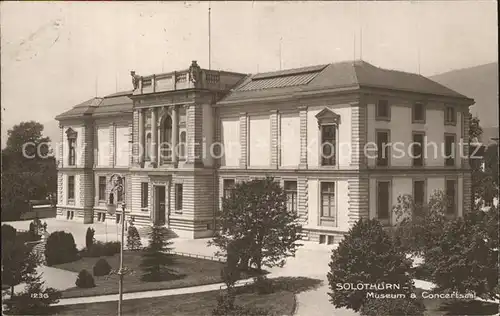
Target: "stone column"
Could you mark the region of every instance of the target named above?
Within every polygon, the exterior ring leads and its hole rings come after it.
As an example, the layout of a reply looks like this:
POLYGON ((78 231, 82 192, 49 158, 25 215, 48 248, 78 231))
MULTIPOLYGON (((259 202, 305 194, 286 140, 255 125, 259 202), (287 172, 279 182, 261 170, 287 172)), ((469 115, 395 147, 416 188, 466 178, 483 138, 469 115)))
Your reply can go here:
POLYGON ((247 137, 248 127, 247 125, 248 121, 247 113, 245 112, 241 112, 240 115, 240 149, 240 161, 239 165, 241 169, 242 168, 246 169, 248 163, 247 159, 248 155, 248 149, 249 145, 247 141, 247 137))
POLYGON ((279 123, 279 115, 277 110, 272 110, 270 111, 271 139, 271 151, 270 155, 271 159, 270 164, 271 164, 271 168, 278 168, 279 164, 279 153, 280 149, 279 144, 280 143, 279 136, 279 130, 280 132, 279 123))
POLYGON ((178 150, 177 146, 178 142, 178 114, 177 107, 178 106, 174 105, 172 111, 172 134, 171 138, 172 158, 172 162, 175 166, 177 165, 178 157, 178 150))
POLYGON ((151 117, 151 148, 152 146, 151 155, 151 162, 153 166, 154 167, 158 167, 158 137, 157 116, 157 109, 152 107, 151 112, 152 110, 151 117))
POLYGON ((145 131, 144 122, 144 112, 143 108, 138 110, 139 118, 138 128, 139 142, 139 166, 143 166, 144 161, 145 145, 145 134, 144 129, 145 131))

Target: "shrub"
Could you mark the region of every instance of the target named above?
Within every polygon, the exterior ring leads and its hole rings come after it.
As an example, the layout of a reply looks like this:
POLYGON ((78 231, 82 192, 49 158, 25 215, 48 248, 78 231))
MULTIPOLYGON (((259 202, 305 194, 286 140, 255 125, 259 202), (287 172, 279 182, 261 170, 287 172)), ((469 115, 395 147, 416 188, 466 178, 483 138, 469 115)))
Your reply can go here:
POLYGON ((131 224, 128 228, 127 235, 127 249, 136 251, 141 249, 142 245, 140 236, 136 227, 132 225, 131 224))
POLYGON ((467 214, 462 218, 458 218, 448 222, 441 234, 438 244, 424 254, 425 264, 432 273, 431 279, 437 286, 437 290, 442 292, 453 291, 461 293, 474 293, 478 296, 489 299, 496 299, 500 298, 495 289, 498 285, 498 269, 499 265, 498 252, 498 235, 492 235, 488 218, 490 214, 483 212, 472 212, 467 214))
POLYGON ((38 219, 34 219, 31 223, 30 221, 29 230, 29 241, 35 241, 40 240, 39 230, 42 226, 41 221, 38 219))
POLYGON ((120 253, 121 245, 121 243, 116 241, 112 242, 108 242, 104 243, 103 254, 105 256, 112 256, 118 253, 120 253))
POLYGON ((95 237, 94 239, 95 231, 93 228, 89 227, 88 228, 86 232, 85 243, 86 241, 86 250, 91 249, 95 242, 95 237))
MULTIPOLYGON (((376 291, 372 288, 358 289, 343 288, 343 284, 368 284, 372 285, 387 284, 398 284, 403 289, 396 292, 409 295, 413 290, 413 283, 410 275, 411 263, 399 249, 395 247, 390 236, 384 232, 380 223, 376 220, 359 220, 349 231, 336 249, 332 251, 331 261, 329 265, 330 270, 327 276, 332 293, 328 293, 331 298, 331 302, 337 307, 347 307, 357 312, 367 299, 367 293, 376 291)), ((393 289, 376 290, 379 294, 395 293, 393 289)))
POLYGON ((17 233, 16 229, 11 226, 7 224, 3 224, 1 228, 2 243, 9 242, 14 242, 14 241, 16 238, 17 233))
POLYGON ((234 304, 235 297, 232 295, 228 295, 220 294, 217 300, 217 304, 216 308, 212 312, 212 316, 225 316, 229 315, 234 316, 266 316, 270 315, 269 311, 264 309, 251 306, 239 306, 234 304))
POLYGON ((121 243, 119 242, 108 242, 104 243, 100 242, 95 242, 90 249, 86 249, 82 254, 83 256, 90 257, 112 256, 120 252, 120 247, 121 243))
POLYGON ((416 316, 424 316, 425 306, 421 300, 408 298, 388 298, 386 299, 370 299, 366 301, 361 308, 360 313, 364 316, 378 316, 382 315, 393 316, 409 315, 416 316))
POLYGON ((71 262, 78 259, 78 253, 74 239, 72 233, 67 233, 63 231, 58 231, 51 233, 47 240, 45 250, 45 255, 46 261, 48 266, 64 263, 71 262))
POLYGON ((111 267, 107 260, 103 258, 100 258, 95 264, 93 268, 93 275, 96 276, 103 276, 108 275, 111 271, 112 268, 111 267))
POLYGON ((265 275, 260 275, 254 278, 254 286, 255 292, 256 292, 260 295, 264 295, 273 293, 274 292, 274 288, 272 280, 268 279, 265 275))
POLYGON ((396 239, 397 246, 401 247, 401 250, 409 254, 418 255, 422 255, 426 250, 435 246, 439 240, 440 233, 444 227, 446 220, 445 214, 447 202, 445 195, 442 191, 435 191, 431 197, 427 205, 416 205, 411 196, 407 195, 398 196, 397 203, 393 208, 398 223, 394 229, 393 234, 396 239))
POLYGON ((95 287, 95 284, 93 276, 86 270, 84 269, 79 272, 77 279, 75 283, 77 287, 82 288, 90 288, 95 287))

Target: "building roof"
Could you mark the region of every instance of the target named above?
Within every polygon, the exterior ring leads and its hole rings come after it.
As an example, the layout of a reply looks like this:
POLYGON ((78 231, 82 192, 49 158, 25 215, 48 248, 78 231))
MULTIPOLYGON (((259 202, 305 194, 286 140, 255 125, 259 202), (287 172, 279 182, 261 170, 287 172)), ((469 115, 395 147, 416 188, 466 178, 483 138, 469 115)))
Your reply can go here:
POLYGON ((421 75, 399 71, 380 68, 362 60, 358 61, 350 61, 293 69, 249 75, 242 83, 237 86, 219 103, 223 104, 236 103, 240 101, 274 98, 307 92, 311 92, 320 90, 374 88, 378 88, 456 98, 467 99, 467 97, 421 75))
POLYGON ((122 91, 102 97, 95 97, 90 99, 75 106, 71 109, 56 116, 56 120, 75 118, 81 117, 85 115, 89 115, 98 116, 116 114, 131 112, 133 105, 133 101, 128 97, 132 95, 132 91, 122 91))

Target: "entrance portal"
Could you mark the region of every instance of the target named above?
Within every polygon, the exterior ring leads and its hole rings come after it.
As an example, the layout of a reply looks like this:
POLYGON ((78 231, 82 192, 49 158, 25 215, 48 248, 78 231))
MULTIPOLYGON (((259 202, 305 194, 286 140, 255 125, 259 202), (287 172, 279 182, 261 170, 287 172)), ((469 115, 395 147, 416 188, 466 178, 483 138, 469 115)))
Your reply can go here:
POLYGON ((166 221, 166 191, 165 186, 155 186, 155 219, 154 224, 157 225, 165 225, 166 221))

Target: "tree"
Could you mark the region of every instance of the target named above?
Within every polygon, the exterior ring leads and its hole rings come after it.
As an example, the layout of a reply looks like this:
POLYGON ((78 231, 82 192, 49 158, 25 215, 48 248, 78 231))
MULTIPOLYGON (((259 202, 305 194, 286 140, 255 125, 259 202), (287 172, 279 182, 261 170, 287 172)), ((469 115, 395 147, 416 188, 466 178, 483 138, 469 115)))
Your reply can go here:
POLYGON ((348 232, 337 248, 332 251, 331 260, 329 264, 330 270, 327 276, 330 288, 332 292, 328 293, 334 306, 350 308, 358 312, 368 299, 367 295, 370 291, 379 294, 394 294, 405 293, 408 298, 414 287, 410 273, 411 263, 393 242, 391 238, 383 229, 380 223, 376 220, 364 220, 360 219, 348 232), (402 289, 376 288, 381 284, 398 284, 402 289), (356 287, 360 284, 367 284, 368 286, 360 289, 356 287), (357 288, 345 287, 346 284, 352 285, 357 288))
POLYGON ((480 140, 483 133, 483 129, 480 125, 480 121, 478 117, 475 117, 469 116, 469 143, 474 143, 479 141, 480 140))
POLYGON ((23 283, 28 283, 32 281, 36 274, 36 268, 38 264, 38 258, 32 253, 30 248, 25 245, 24 241, 12 235, 12 230, 7 228, 7 233, 3 231, 4 227, 2 227, 2 237, 8 237, 9 239, 2 239, 2 284, 10 286, 11 297, 14 297, 14 286, 23 283))
POLYGON ((499 265, 498 256, 499 246, 497 224, 493 222, 498 219, 498 208, 492 208, 487 212, 471 212, 462 217, 447 222, 444 229, 440 231, 440 237, 436 246, 426 251, 424 256, 425 264, 432 273, 432 278, 437 286, 437 290, 443 292, 474 293, 479 296, 485 298, 499 299, 500 297, 496 291, 498 284, 498 273, 499 265))
POLYGON ((263 266, 271 267, 276 266, 283 266, 287 257, 295 255, 296 249, 301 245, 297 243, 301 238, 301 226, 298 222, 298 214, 286 208, 287 195, 279 184, 270 177, 263 180, 254 180, 238 184, 228 198, 223 198, 221 211, 219 215, 219 222, 220 228, 217 234, 210 243, 220 248, 222 252, 227 252, 227 248, 230 243, 236 243, 240 257, 240 266, 244 269, 252 262, 260 271, 263 266))
POLYGON ((54 157, 51 157, 48 144, 51 139, 42 136, 43 129, 43 125, 33 121, 28 122, 23 122, 9 130, 6 148, 2 149, 2 219, 7 220, 14 220, 19 219, 21 214, 29 209, 27 201, 45 199, 48 194, 57 191, 57 176, 56 163, 54 157))
POLYGON ((90 251, 95 241, 94 234, 95 234, 95 230, 93 228, 89 227, 88 228, 86 232, 85 243, 86 241, 86 247, 87 251, 90 251))
POLYGON ((24 291, 18 295, 9 299, 5 300, 6 310, 6 314, 19 315, 53 315, 54 313, 52 304, 57 303, 61 297, 60 291, 46 286, 44 281, 41 280, 41 276, 37 273, 26 286, 24 291))
POLYGON ((447 208, 447 199, 442 191, 435 191, 430 198, 426 205, 416 205, 410 195, 402 195, 398 196, 396 205, 393 208, 393 212, 396 216, 396 220, 397 224, 394 228, 394 235, 398 238, 395 241, 402 250, 409 254, 421 255, 428 249, 434 246, 439 238, 446 220, 445 212, 447 208))
POLYGON ((173 244, 169 239, 167 229, 160 226, 153 226, 149 235, 149 244, 142 257, 142 261, 140 265, 143 271, 142 280, 150 282, 151 281, 160 281, 172 278, 175 273, 170 267, 174 262, 173 255, 169 252, 173 249, 169 246, 173 244))
POLYGON ((136 227, 131 224, 128 228, 127 235, 127 249, 136 251, 141 249, 142 248, 142 244, 140 236, 136 227))
POLYGON ((361 315, 366 316, 378 316, 382 315, 387 316, 397 316, 406 315, 419 316, 423 316, 425 311, 425 306, 421 299, 395 298, 389 298, 387 299, 370 299, 362 306, 360 311, 361 315))

